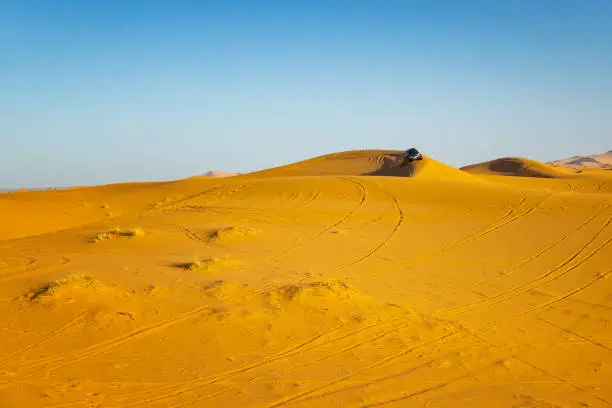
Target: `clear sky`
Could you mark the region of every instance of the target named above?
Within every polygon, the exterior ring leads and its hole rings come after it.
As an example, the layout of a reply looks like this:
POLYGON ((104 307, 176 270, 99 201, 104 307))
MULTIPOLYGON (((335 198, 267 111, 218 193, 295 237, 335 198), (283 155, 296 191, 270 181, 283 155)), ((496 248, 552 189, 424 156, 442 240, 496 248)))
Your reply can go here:
POLYGON ((612 148, 612 1, 604 0, 447 0, 277 0, 159 1, 107 0, 57 1, 1 0, 0 9, 0 187, 40 187, 183 178, 212 169, 245 172, 348 149, 417 147, 427 155, 456 166, 513 154, 544 161, 580 154, 600 153, 612 148))

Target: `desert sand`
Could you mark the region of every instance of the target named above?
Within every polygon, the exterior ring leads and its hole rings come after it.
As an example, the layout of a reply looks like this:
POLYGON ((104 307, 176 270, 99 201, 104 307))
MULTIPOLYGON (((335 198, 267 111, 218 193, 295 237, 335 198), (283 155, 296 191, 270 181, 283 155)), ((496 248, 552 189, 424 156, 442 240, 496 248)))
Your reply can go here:
POLYGON ((610 407, 612 398, 612 172, 601 169, 579 172, 520 158, 505 158, 458 169, 426 157, 413 168, 397 168, 400 152, 368 150, 337 153, 263 171, 229 177, 199 177, 169 182, 139 183, 0 194, 0 407, 610 407))

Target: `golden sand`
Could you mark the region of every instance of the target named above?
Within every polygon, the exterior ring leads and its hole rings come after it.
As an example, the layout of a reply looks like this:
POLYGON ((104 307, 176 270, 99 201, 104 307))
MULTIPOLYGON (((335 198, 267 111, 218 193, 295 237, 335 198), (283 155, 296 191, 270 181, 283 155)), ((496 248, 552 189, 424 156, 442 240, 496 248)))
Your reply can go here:
POLYGON ((41 192, 0 194, 0 407, 610 407, 612 399, 612 171, 577 172, 515 157, 457 169, 427 157, 413 169, 397 167, 400 151, 355 151, 334 154, 259 172, 225 178, 196 178, 164 183, 137 183, 41 192))

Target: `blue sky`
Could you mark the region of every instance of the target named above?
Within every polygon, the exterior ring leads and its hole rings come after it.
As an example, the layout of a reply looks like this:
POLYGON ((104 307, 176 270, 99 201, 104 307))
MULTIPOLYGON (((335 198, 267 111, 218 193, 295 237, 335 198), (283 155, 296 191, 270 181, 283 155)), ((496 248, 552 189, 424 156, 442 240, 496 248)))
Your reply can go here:
POLYGON ((424 1, 398 0, 116 1, 108 0, 58 1, 4 0, 0 4, 0 187, 31 187, 79 185, 129 181, 178 179, 214 169, 245 172, 278 165, 336 151, 371 148, 402 149, 413 146, 454 167, 513 154, 544 161, 580 154, 598 153, 612 149, 612 2, 602 0, 424 1))

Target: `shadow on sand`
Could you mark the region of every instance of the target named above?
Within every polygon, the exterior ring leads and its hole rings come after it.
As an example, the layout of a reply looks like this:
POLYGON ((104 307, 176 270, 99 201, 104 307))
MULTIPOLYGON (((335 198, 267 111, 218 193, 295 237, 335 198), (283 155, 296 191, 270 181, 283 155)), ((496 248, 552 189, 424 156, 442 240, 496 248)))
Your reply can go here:
POLYGON ((381 166, 376 170, 372 172, 366 173, 363 175, 370 176, 379 176, 402 177, 410 177, 414 176, 417 167, 417 163, 410 164, 400 167, 400 165, 403 159, 401 155, 394 155, 392 156, 386 156, 382 158, 381 162, 381 166))

